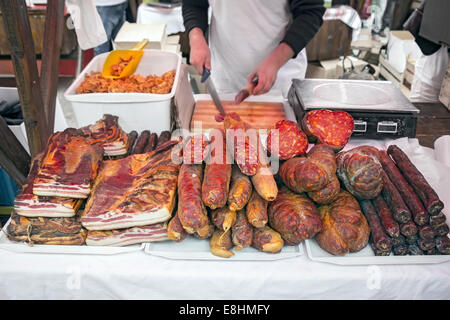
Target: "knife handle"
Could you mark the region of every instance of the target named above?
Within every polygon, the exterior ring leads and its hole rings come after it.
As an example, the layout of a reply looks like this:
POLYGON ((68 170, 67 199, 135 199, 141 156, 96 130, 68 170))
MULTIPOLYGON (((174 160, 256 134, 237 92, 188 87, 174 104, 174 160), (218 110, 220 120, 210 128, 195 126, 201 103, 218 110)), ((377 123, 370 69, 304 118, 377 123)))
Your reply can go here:
POLYGON ((203 71, 201 79, 201 83, 203 83, 207 80, 211 73, 209 69, 207 69, 204 65, 203 70, 203 71))

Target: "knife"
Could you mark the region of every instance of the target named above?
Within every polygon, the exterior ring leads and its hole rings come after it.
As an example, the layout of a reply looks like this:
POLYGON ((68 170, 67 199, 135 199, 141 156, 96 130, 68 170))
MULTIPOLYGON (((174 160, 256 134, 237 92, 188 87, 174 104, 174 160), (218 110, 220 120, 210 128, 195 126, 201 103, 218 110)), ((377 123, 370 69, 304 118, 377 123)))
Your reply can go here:
POLYGON ((221 102, 214 85, 210 77, 210 70, 204 67, 203 70, 202 78, 201 79, 201 83, 205 83, 206 86, 208 91, 211 96, 214 103, 217 109, 221 115, 225 115, 226 114, 221 102))

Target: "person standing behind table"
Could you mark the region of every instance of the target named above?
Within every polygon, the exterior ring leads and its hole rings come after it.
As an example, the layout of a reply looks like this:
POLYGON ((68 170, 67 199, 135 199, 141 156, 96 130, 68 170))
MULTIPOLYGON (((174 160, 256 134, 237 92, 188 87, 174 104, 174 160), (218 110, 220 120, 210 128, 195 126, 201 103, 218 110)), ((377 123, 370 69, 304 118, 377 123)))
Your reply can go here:
POLYGON ((285 97, 294 78, 304 78, 306 71, 307 63, 305 47, 314 36, 323 22, 322 17, 325 11, 322 0, 189 0, 183 0, 182 11, 186 33, 188 34, 191 48, 190 57, 190 62, 201 75, 204 67, 211 70, 211 77, 216 87, 219 92, 236 93, 257 77, 259 82, 253 91, 254 96, 268 92, 272 88, 280 89, 285 97), (209 42, 209 48, 204 35, 208 26, 208 6, 212 13, 208 36, 209 42))
POLYGON ((112 41, 116 36, 123 24, 126 20, 126 11, 128 4, 128 0, 95 0, 94 2, 103 23, 108 40, 104 43, 94 48, 94 56, 102 53, 112 51, 112 41))

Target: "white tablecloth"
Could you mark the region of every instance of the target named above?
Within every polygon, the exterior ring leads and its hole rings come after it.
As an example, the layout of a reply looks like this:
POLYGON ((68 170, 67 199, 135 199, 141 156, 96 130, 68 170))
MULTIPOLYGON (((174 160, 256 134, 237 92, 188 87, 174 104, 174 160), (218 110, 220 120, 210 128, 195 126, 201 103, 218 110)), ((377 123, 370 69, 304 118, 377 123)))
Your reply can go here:
POLYGON ((99 256, 20 254, 0 250, 0 299, 450 299, 450 262, 433 265, 386 266, 341 266, 310 261, 306 256, 284 260, 260 262, 226 261, 191 261, 173 260, 146 255, 143 251, 112 256, 99 256))
MULTIPOLYGON (((173 260, 149 255, 142 251, 109 256, 95 255, 26 254, 12 252, 0 249, 0 299, 194 299, 450 299, 450 262, 437 264, 419 265, 343 266, 312 261, 306 256, 274 261, 213 261, 173 260)), ((423 173, 427 177, 433 177, 433 185, 446 206, 444 211, 449 218, 450 198, 448 191, 450 168, 435 162, 433 150, 419 146, 416 139, 405 138, 396 141, 423 173)), ((386 145, 387 141, 372 143, 381 147, 386 145)), ((356 142, 352 141, 349 147, 356 142)))
POLYGON ((173 8, 165 8, 153 7, 142 3, 138 8, 136 22, 142 24, 165 23, 168 25, 166 31, 168 35, 177 33, 184 32, 183 18, 182 17, 181 6, 173 8))

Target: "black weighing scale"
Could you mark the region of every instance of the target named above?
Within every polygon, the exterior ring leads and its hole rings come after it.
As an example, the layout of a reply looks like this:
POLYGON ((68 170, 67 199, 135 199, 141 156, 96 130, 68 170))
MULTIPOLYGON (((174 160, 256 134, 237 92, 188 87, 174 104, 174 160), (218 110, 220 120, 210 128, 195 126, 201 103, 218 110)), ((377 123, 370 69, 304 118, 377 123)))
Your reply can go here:
POLYGON ((302 120, 305 113, 312 110, 319 109, 340 110, 348 112, 354 119, 355 123, 352 137, 356 137, 376 139, 408 137, 414 138, 416 134, 417 115, 420 111, 404 96, 398 88, 388 81, 343 80, 339 79, 307 79, 303 80, 293 79, 288 95, 288 101, 293 109, 298 123, 302 120))

